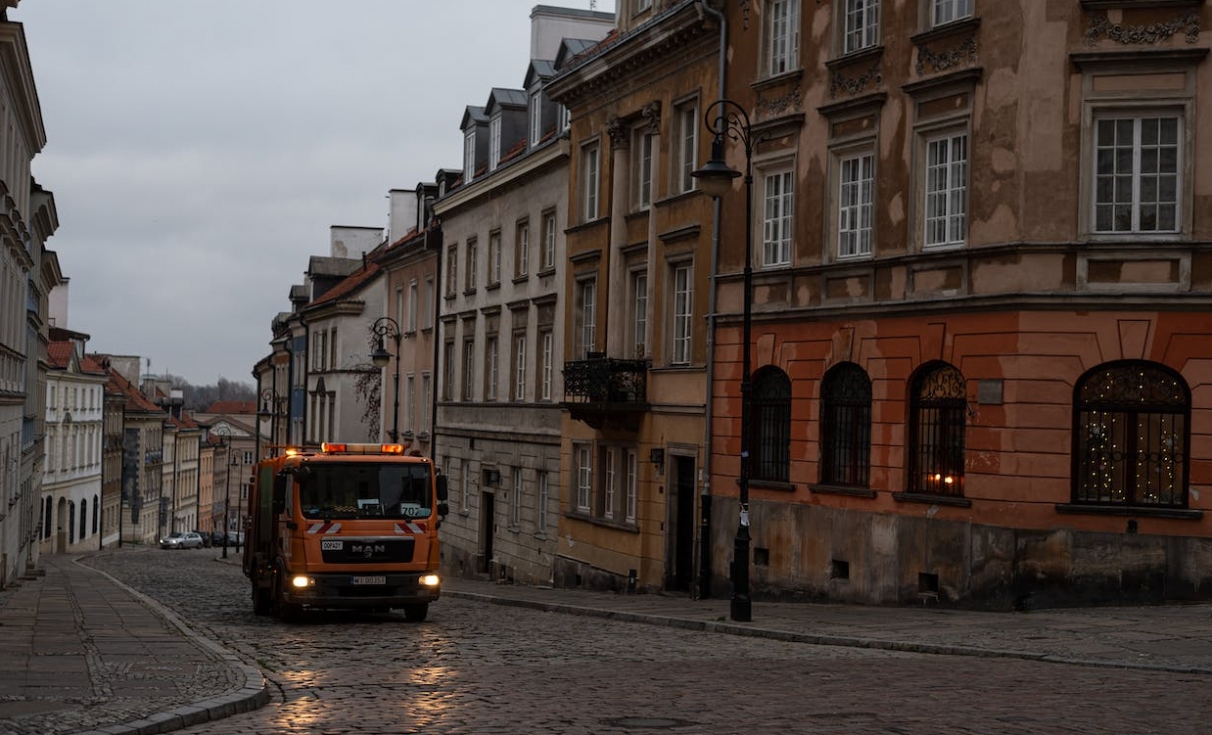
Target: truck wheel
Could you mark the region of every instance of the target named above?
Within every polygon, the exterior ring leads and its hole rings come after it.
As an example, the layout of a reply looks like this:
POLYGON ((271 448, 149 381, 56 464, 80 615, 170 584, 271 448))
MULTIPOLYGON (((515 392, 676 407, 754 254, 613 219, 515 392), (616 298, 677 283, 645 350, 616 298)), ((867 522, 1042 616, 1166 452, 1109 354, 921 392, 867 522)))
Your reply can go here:
POLYGON ((261 587, 253 586, 252 591, 252 595, 253 611, 256 616, 266 616, 272 613, 273 602, 269 591, 261 587))
POLYGON ((426 619, 429 607, 428 603, 409 604, 403 607, 406 622, 417 623, 423 622, 426 619))

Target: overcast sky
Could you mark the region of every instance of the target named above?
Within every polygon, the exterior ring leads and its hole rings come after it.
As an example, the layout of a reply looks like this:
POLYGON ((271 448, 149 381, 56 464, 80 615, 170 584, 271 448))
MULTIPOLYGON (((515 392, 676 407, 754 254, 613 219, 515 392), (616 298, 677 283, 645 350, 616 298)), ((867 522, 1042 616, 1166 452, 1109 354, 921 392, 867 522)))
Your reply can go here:
MULTIPOLYGON (((35 179, 54 194, 61 227, 48 243, 70 280, 69 328, 91 335, 88 350, 150 358, 152 373, 180 375, 196 385, 213 384, 220 378, 251 384, 253 364, 269 353, 271 319, 289 308, 289 287, 301 282, 310 255, 328 255, 330 225, 386 227, 388 190, 432 180, 438 168, 461 168, 461 116, 466 105, 484 105, 492 87, 522 88, 528 62, 531 0, 84 0, 24 0, 8 17, 24 26, 48 142, 32 163, 35 179)), ((590 0, 557 0, 543 4, 590 9, 590 0)), ((614 12, 614 0, 597 0, 596 10, 614 12)))

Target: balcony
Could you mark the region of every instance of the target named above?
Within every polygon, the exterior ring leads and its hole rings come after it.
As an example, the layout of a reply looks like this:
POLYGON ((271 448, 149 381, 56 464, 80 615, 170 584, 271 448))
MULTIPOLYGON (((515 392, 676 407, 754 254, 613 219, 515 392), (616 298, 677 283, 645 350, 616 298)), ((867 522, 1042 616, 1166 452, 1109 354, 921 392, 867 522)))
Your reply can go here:
POLYGON ((646 360, 629 360, 609 358, 596 355, 584 360, 566 362, 564 368, 564 387, 565 399, 561 405, 569 410, 572 418, 583 422, 596 429, 617 428, 634 431, 638 429, 640 420, 651 409, 646 394, 647 371, 650 363, 646 360))

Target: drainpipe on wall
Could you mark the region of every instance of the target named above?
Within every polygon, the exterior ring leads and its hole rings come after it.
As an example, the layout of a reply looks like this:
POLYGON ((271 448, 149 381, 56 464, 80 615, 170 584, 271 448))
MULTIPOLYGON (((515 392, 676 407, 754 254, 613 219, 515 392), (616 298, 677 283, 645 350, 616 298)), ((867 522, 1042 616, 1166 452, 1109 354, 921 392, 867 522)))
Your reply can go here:
MULTIPOLYGON (((711 568, 711 505, 712 497, 710 484, 711 472, 711 441, 713 428, 710 396, 713 388, 714 370, 714 342, 716 311, 716 288, 715 283, 718 273, 721 213, 721 199, 713 200, 713 228, 710 271, 712 283, 709 293, 707 336, 706 384, 708 397, 705 414, 704 449, 700 495, 700 509, 698 575, 696 595, 700 600, 710 597, 711 568)), ((718 100, 725 97, 727 30, 727 21, 724 13, 711 6, 710 0, 700 0, 702 10, 717 19, 720 27, 718 71, 718 100)))

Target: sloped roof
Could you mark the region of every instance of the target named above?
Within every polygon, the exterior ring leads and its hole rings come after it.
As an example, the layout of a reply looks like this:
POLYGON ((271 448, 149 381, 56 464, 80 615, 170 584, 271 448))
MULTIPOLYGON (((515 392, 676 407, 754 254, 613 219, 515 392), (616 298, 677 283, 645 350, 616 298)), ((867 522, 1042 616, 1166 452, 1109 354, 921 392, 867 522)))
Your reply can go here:
POLYGON ((465 110, 460 127, 461 130, 466 130, 469 126, 469 122, 481 124, 486 124, 488 120, 483 107, 468 105, 465 110))
POLYGON ((528 89, 538 80, 544 80, 554 75, 556 71, 553 60, 539 59, 532 59, 525 77, 523 86, 528 89))
POLYGON ((527 94, 524 90, 504 88, 493 88, 489 96, 488 101, 484 109, 486 114, 490 115, 497 107, 506 108, 525 108, 527 105, 527 94))
POLYGON ((312 256, 309 260, 307 274, 314 277, 334 276, 343 277, 354 273, 360 265, 360 259, 341 258, 326 256, 312 256))
POLYGON ((161 408, 157 406, 115 369, 111 368, 107 371, 109 378, 107 385, 107 390, 125 395, 128 409, 150 413, 168 415, 161 408))
POLYGON ((309 304, 309 307, 331 303, 355 293, 362 287, 372 281, 379 271, 380 267, 377 262, 371 262, 359 269, 309 304))
POLYGON ((244 414, 251 415, 256 413, 257 408, 256 401, 244 401, 222 400, 213 402, 203 413, 208 414, 244 414))

